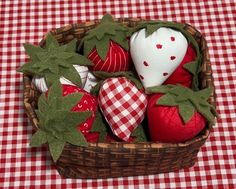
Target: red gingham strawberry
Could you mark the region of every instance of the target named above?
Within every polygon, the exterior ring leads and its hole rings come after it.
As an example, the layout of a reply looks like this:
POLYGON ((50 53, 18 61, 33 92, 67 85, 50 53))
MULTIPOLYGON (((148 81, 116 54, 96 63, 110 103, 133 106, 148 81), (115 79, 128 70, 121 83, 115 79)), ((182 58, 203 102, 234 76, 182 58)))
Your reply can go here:
POLYGON ((131 81, 124 77, 120 77, 116 78, 109 78, 104 81, 100 89, 98 97, 98 102, 101 110, 104 116, 111 128, 114 134, 121 139, 125 141, 129 141, 130 136, 132 132, 142 121, 145 113, 148 100, 146 95, 134 85, 131 81))
POLYGON ((82 40, 80 44, 79 48, 83 47, 83 52, 85 56, 93 62, 92 70, 95 71, 115 72, 126 71, 129 69, 130 60, 129 51, 129 45, 128 41, 127 36, 128 29, 120 24, 113 21, 111 15, 105 14, 100 23, 94 28, 88 31, 85 36, 82 40))

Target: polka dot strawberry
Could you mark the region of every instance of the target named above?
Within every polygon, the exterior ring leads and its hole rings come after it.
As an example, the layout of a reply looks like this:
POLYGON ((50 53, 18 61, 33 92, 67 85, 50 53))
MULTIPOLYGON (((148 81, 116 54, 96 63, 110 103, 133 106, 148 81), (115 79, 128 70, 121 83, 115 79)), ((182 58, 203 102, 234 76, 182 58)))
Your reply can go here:
POLYGON ((192 83, 192 79, 194 86, 193 88, 198 89, 198 84, 195 75, 199 74, 199 65, 200 59, 199 52, 199 48, 196 42, 192 36, 184 31, 181 24, 172 23, 164 22, 152 22, 141 24, 137 28, 135 33, 133 33, 130 39, 130 51, 133 62, 136 70, 142 83, 145 88, 156 86, 163 84, 175 84, 179 83, 189 87, 192 83), (195 54, 195 50, 197 51, 197 55, 195 54))
POLYGON ((101 110, 108 124, 110 125, 111 129, 116 136, 122 140, 129 141, 131 133, 134 131, 144 118, 145 113, 147 104, 147 97, 144 92, 138 89, 131 81, 124 77, 118 77, 116 78, 109 78, 105 80, 101 86, 98 96, 98 102, 101 110))
POLYGON ((92 70, 97 71, 113 72, 126 71, 129 69, 130 60, 129 51, 129 46, 126 34, 128 30, 120 24, 113 21, 112 16, 106 13, 102 19, 99 25, 92 29, 87 32, 85 37, 82 40, 79 47, 80 49, 83 44, 83 51, 85 56, 93 62, 92 70))
POLYGON ((149 130, 152 141, 171 142, 175 143, 178 142, 184 142, 191 139, 197 135, 205 128, 206 122, 213 123, 215 118, 217 114, 213 106, 208 103, 207 101, 213 91, 210 88, 194 92, 190 89, 179 85, 176 86, 172 85, 167 85, 148 89, 149 92, 160 92, 152 95, 148 103, 147 113, 149 130))

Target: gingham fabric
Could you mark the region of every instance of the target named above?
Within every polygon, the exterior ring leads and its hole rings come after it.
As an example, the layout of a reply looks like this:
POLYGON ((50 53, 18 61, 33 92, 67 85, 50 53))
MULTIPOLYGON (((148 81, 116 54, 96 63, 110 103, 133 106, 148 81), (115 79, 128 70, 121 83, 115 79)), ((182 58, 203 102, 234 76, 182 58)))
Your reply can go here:
POLYGON ((110 78, 105 80, 102 85, 99 92, 98 99, 99 106, 104 116, 111 128, 114 134, 121 139, 128 142, 131 134, 143 120, 145 115, 147 104, 147 96, 137 88, 134 84, 124 77, 120 77, 118 78, 110 78))
POLYGON ((168 188, 193 188, 216 189, 220 188, 229 189, 235 188, 236 182, 236 90, 236 65, 235 61, 236 53, 236 22, 235 18, 236 12, 236 2, 223 0, 219 1, 177 1, 169 0, 160 2, 151 0, 140 1, 118 0, 113 1, 91 0, 74 1, 70 0, 0 0, 0 7, 0 184, 0 188, 79 188, 97 188, 102 189, 109 188, 130 189, 143 188, 147 189, 168 188), (198 154, 198 159, 193 167, 170 173, 144 176, 87 180, 83 179, 63 179, 57 172, 48 152, 45 147, 29 148, 29 140, 33 133, 33 129, 23 108, 23 92, 22 75, 14 71, 27 60, 22 44, 26 42, 37 44, 47 31, 69 24, 101 18, 108 11, 116 17, 139 17, 147 19, 158 19, 172 21, 186 22, 194 26, 205 35, 208 45, 212 67, 217 100, 217 109, 221 118, 217 122, 212 133, 198 154))

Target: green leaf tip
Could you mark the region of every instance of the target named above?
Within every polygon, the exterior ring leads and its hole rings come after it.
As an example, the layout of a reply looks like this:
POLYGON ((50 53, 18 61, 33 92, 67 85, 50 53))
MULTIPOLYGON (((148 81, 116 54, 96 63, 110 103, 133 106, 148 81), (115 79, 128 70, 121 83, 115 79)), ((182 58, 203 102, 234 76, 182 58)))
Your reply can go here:
POLYGON ((161 93, 165 93, 157 100, 156 104, 158 105, 171 106, 177 106, 179 111, 179 113, 183 120, 185 124, 191 119, 194 114, 195 111, 199 112, 209 123, 214 123, 215 118, 217 115, 215 108, 207 101, 211 95, 213 91, 212 92, 212 88, 208 88, 198 91, 192 91, 194 90, 188 88, 181 85, 175 85, 177 86, 169 85, 164 85, 162 86, 157 87, 153 88, 150 88, 152 92, 161 93))

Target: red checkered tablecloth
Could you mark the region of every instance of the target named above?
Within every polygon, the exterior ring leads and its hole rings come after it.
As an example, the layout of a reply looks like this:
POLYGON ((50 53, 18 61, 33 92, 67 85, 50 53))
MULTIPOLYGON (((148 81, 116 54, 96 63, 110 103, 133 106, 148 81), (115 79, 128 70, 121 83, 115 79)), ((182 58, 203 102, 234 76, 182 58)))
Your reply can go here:
POLYGON ((176 1, 171 0, 160 2, 149 0, 145 1, 136 1, 122 0, 118 1, 86 0, 79 1, 71 0, 0 0, 0 146, 0 188, 102 188, 209 188, 236 188, 236 71, 236 3, 232 1, 202 1, 198 2, 176 1), (37 44, 47 31, 69 24, 101 18, 107 11, 117 17, 140 17, 148 19, 174 20, 188 23, 199 29, 201 33, 205 34, 208 43, 217 97, 217 109, 221 116, 209 138, 198 154, 198 161, 194 167, 170 173, 155 175, 97 180, 63 179, 57 172, 45 147, 29 148, 29 140, 32 135, 32 127, 23 109, 23 94, 22 75, 16 72, 17 68, 25 62, 26 58, 22 44, 26 42, 37 44))

